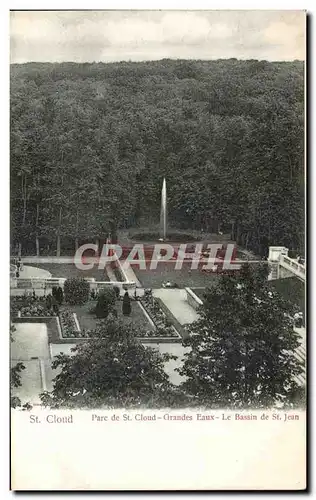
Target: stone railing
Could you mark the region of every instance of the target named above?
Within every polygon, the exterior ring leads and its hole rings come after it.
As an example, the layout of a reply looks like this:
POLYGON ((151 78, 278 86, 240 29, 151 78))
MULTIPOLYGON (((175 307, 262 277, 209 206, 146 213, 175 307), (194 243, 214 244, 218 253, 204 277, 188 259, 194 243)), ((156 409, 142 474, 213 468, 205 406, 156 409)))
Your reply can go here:
POLYGON ((301 264, 296 260, 292 259, 287 256, 281 254, 279 263, 285 268, 289 270, 299 277, 305 280, 306 274, 306 270, 305 265, 301 264))
POLYGON ((187 287, 188 288, 185 288, 187 296, 187 301, 192 308, 197 309, 202 305, 203 305, 203 301, 193 292, 191 288, 187 287))
POLYGON ((28 278, 17 278, 16 281, 16 286, 17 288, 26 289, 40 289, 51 288, 55 286, 59 286, 63 287, 65 282, 66 278, 41 278, 32 277, 28 278))
POLYGON ((268 279, 276 279, 284 277, 289 277, 294 274, 300 279, 305 281, 306 277, 306 271, 305 264, 300 263, 295 259, 290 258, 288 255, 289 250, 285 247, 277 247, 273 246, 269 248, 269 256, 268 261, 271 266, 271 271, 268 279))
MULTIPOLYGON (((14 280, 14 284, 11 280, 11 287, 16 288, 28 290, 36 290, 40 289, 44 290, 53 288, 54 286, 63 288, 66 278, 52 278, 54 277, 46 278, 35 278, 18 278, 14 280)), ((93 278, 84 278, 89 282, 91 290, 99 290, 115 286, 119 287, 120 289, 124 287, 128 289, 135 288, 135 282, 106 281, 97 281, 93 278)))

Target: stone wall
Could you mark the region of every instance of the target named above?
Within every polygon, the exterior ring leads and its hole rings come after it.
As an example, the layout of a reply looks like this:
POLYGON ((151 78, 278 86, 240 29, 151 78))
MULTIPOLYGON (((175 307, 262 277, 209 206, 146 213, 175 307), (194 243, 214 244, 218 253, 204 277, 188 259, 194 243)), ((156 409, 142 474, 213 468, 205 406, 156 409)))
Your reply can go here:
POLYGON ((187 287, 188 288, 185 288, 187 295, 187 300, 190 306, 194 308, 194 309, 198 309, 203 303, 201 299, 193 292, 191 288, 187 287))

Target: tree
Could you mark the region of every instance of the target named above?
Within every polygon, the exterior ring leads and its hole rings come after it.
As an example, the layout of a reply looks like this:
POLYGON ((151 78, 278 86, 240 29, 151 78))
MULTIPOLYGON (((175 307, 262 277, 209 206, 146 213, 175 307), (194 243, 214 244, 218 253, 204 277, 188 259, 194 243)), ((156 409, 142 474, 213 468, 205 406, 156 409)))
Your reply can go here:
POLYGON ((131 312, 131 303, 130 298, 128 292, 129 291, 126 291, 123 297, 122 308, 123 315, 129 316, 131 312))
POLYGON ((164 363, 176 357, 168 354, 161 354, 157 351, 144 346, 135 339, 136 333, 133 329, 114 320, 109 321, 102 321, 93 333, 93 338, 74 347, 72 356, 60 354, 54 359, 52 365, 54 369, 58 368, 59 372, 53 382, 53 390, 42 394, 41 398, 44 405, 53 408, 72 408, 131 407, 137 407, 141 406, 156 407, 172 404, 179 398, 177 389, 170 384, 168 377, 164 370, 164 363))
POLYGON ((11 65, 11 155, 11 245, 27 254, 72 252, 82 242, 100 241, 110 234, 114 243, 118 229, 140 224, 148 225, 159 221, 161 179, 167 176, 169 223, 178 227, 230 232, 239 244, 264 255, 269 245, 283 245, 304 253, 304 63, 300 61, 287 62, 241 61, 231 59, 212 61, 177 61, 167 60, 141 63, 86 64, 35 64, 11 65))
MULTIPOLYGON (((11 367, 11 389, 21 387, 21 373, 25 368, 24 364, 22 362, 18 362, 17 364, 11 367)), ((11 403, 11 407, 14 408, 21 406, 21 402, 20 398, 11 394, 11 398, 10 399, 11 403)))
MULTIPOLYGON (((21 361, 10 367, 10 388, 11 392, 10 397, 10 405, 12 408, 16 408, 21 406, 21 401, 19 397, 13 395, 13 390, 16 388, 21 387, 21 373, 25 368, 25 366, 21 361)), ((15 328, 13 324, 11 324, 10 331, 10 341, 14 343, 14 338, 13 334, 15 330, 15 328)))
POLYGON ((298 387, 294 377, 302 372, 302 364, 294 357, 294 351, 299 345, 298 336, 294 330, 292 321, 293 307, 289 302, 284 301, 278 293, 269 289, 267 283, 267 268, 262 266, 253 271, 249 265, 244 265, 239 276, 222 276, 215 286, 208 290, 201 308, 199 320, 192 324, 190 336, 183 344, 192 348, 185 356, 185 362, 179 373, 187 378, 183 384, 183 389, 193 395, 199 403, 217 407, 244 408, 269 407, 279 403, 285 404, 298 387))
POLYGON ((113 289, 108 289, 103 291, 99 294, 95 311, 97 318, 107 318, 108 314, 113 310, 115 304, 116 296, 116 295, 113 289))

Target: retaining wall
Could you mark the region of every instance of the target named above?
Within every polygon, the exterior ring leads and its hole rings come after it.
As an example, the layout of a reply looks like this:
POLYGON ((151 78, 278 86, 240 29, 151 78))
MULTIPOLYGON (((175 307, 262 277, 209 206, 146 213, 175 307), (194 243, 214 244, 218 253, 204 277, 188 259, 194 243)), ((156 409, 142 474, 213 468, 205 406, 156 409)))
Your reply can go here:
POLYGON ((191 288, 187 287, 185 289, 187 293, 187 301, 191 307, 192 307, 197 310, 202 304, 203 306, 203 301, 193 292, 191 288))

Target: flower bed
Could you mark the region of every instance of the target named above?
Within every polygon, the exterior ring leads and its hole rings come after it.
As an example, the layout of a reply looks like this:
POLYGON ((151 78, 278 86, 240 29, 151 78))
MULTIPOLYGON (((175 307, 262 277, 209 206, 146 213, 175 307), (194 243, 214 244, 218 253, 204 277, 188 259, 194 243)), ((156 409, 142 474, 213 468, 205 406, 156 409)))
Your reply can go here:
POLYGON ((122 275, 121 268, 118 264, 119 267, 114 267, 112 268, 115 276, 118 282, 122 282, 123 284, 125 281, 125 277, 122 275))
POLYGON ((47 308, 46 301, 46 297, 38 297, 37 296, 35 300, 32 296, 25 296, 21 296, 11 297, 10 304, 10 313, 11 317, 15 317, 19 315, 19 312, 21 317, 51 317, 56 315, 52 310, 47 308))
POLYGON ((152 320, 156 328, 156 331, 148 331, 144 337, 166 337, 179 338, 180 336, 175 329, 172 324, 168 319, 166 315, 161 308, 158 300, 150 294, 140 297, 140 302, 152 320))
POLYGON ((22 307, 20 310, 21 317, 49 317, 56 316, 57 314, 51 310, 47 309, 47 307, 35 303, 34 305, 22 307))
POLYGON ((59 316, 60 324, 63 338, 70 338, 79 337, 79 332, 74 318, 74 314, 70 311, 66 309, 60 311, 59 316))

